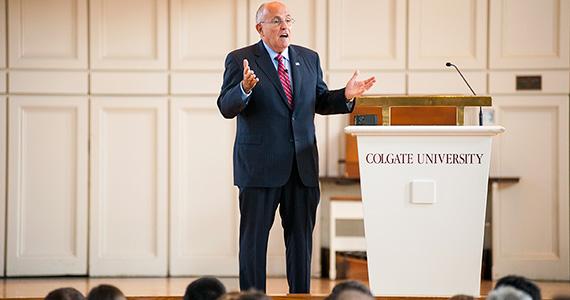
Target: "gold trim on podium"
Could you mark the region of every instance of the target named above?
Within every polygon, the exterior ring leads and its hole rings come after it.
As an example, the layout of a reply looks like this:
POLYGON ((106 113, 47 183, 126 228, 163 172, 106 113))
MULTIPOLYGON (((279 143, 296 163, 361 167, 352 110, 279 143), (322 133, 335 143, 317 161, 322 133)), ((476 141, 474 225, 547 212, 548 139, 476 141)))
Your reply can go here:
POLYGON ((492 106, 492 100, 490 96, 477 96, 455 95, 411 95, 407 96, 395 95, 373 95, 371 96, 364 96, 356 98, 356 103, 357 107, 376 107, 381 108, 382 114, 382 125, 387 126, 392 124, 391 119, 391 107, 455 107, 456 111, 456 125, 464 125, 464 107, 492 106))

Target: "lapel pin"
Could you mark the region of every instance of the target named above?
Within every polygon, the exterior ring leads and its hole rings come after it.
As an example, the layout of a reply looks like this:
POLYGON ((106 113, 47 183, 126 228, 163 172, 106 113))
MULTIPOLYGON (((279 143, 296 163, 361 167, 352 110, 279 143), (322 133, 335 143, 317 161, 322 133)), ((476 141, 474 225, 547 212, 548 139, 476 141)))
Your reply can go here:
POLYGON ((296 66, 300 66, 300 63, 298 62, 295 63, 296 66))

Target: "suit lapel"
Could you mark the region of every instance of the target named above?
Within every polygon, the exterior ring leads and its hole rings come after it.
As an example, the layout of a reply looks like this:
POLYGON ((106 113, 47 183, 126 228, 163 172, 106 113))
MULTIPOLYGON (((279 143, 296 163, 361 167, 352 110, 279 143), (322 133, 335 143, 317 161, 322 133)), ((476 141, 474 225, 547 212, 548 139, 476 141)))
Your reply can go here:
POLYGON ((282 100, 288 107, 286 96, 282 86, 276 69, 271 59, 264 46, 262 41, 260 41, 257 46, 255 56, 256 54, 256 63, 261 70, 265 73, 272 83, 277 90, 282 100))
POLYGON ((301 89, 302 79, 302 72, 300 71, 302 62, 301 58, 295 50, 291 45, 289 48, 289 52, 290 66, 292 71, 293 93, 293 97, 294 107, 298 107, 299 101, 301 101, 300 93, 301 89))

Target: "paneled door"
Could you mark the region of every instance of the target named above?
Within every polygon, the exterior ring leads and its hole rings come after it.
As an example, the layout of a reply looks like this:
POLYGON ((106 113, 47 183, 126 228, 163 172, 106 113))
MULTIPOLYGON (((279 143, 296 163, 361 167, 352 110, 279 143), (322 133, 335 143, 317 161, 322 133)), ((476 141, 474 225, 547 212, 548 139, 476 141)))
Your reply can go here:
POLYGON ((9 127, 8 190, 7 251, 6 272, 8 276, 47 275, 87 275, 87 212, 88 112, 87 97, 59 96, 11 96, 9 100, 9 127))
POLYGON ((492 210, 493 228, 493 278, 497 279, 508 274, 519 274, 533 279, 570 280, 569 243, 569 118, 568 114, 569 102, 568 96, 533 95, 535 96, 494 96, 494 103, 496 123, 506 127, 506 132, 495 140, 493 147, 493 175, 520 177, 520 182, 513 184, 495 184, 493 188, 492 210))
POLYGON ((167 274, 167 255, 168 157, 167 150, 168 144, 167 99, 163 97, 96 97, 91 100, 91 131, 90 172, 91 176, 90 195, 90 243, 89 274, 95 276, 126 276, 130 275, 163 276, 167 274))
POLYGON ((237 189, 233 185, 232 161, 233 145, 235 133, 235 120, 226 120, 221 116, 215 103, 215 97, 178 97, 171 100, 171 174, 170 193, 171 197, 170 216, 170 275, 199 275, 238 276, 239 214, 237 189))

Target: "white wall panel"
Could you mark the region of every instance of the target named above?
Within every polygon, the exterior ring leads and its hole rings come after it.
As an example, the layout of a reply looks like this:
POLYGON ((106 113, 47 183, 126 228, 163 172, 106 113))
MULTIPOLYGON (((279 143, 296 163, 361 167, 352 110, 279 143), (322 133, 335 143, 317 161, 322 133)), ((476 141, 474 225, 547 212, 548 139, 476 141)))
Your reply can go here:
POLYGON ((6 222, 6 183, 7 173, 6 164, 7 156, 6 158, 7 150, 7 104, 6 97, 0 97, 0 168, 0 276, 4 276, 5 272, 5 250, 6 242, 5 238, 6 222))
POLYGON ((450 61, 465 69, 484 69, 486 65, 487 33, 487 0, 410 0, 409 5, 409 32, 408 36, 409 42, 409 69, 443 69, 445 62, 450 61))
MULTIPOLYGON (((359 80, 365 80, 372 76, 375 76, 377 81, 373 87, 365 93, 368 95, 377 94, 406 94, 406 76, 405 72, 394 72, 372 71, 361 71, 359 76, 356 78, 359 80)), ((353 71, 338 72, 329 72, 328 88, 332 90, 337 89, 344 88, 346 84, 353 74, 353 71)))
POLYGON ((125 95, 163 95, 168 93, 168 74, 161 72, 92 72, 90 77, 91 81, 91 94, 102 94, 125 95))
POLYGON ((6 271, 8 276, 87 274, 87 148, 88 129, 87 99, 82 97, 23 97, 14 96, 9 99, 9 150, 7 244, 7 260, 6 271))
POLYGON ((569 225, 569 112, 568 96, 500 96, 494 97, 494 103, 496 123, 508 129, 494 141, 494 175, 521 177, 517 184, 502 184, 494 191, 493 202, 493 275, 494 279, 510 274, 522 275, 532 279, 570 280, 569 225))
MULTIPOLYGON (((410 72, 408 75, 408 94, 457 94, 472 95, 471 91, 454 68, 443 72, 410 72)), ((466 79, 474 90, 476 94, 480 95, 487 94, 487 76, 486 72, 462 72, 466 79)))
POLYGON ((6 29, 6 0, 0 0, 0 68, 6 68, 7 66, 6 62, 7 52, 6 47, 7 43, 6 38, 7 40, 6 29))
POLYGON ((222 119, 215 102, 215 97, 206 98, 195 97, 171 99, 171 174, 170 193, 171 197, 170 216, 170 275, 197 275, 238 276, 239 213, 237 188, 233 186, 232 160, 235 131, 235 120, 222 119))
POLYGON ((48 94, 88 94, 88 76, 87 72, 81 71, 27 71, 10 71, 9 76, 9 87, 10 93, 48 94))
POLYGON ((87 0, 9 0, 8 4, 9 10, 8 16, 9 40, 9 64, 11 68, 38 68, 45 69, 49 68, 62 69, 87 69, 87 0))
POLYGON ((495 71, 489 73, 489 92, 492 94, 512 94, 516 93, 525 94, 568 94, 570 91, 570 73, 567 71, 548 71, 544 70, 528 71, 522 70, 517 72, 505 71, 495 71), (517 76, 540 76, 541 78, 542 86, 540 90, 516 90, 516 84, 517 76))
POLYGON ((166 98, 107 98, 92 98, 91 107, 91 152, 90 163, 91 167, 90 208, 90 251, 89 266, 90 276, 141 275, 163 276, 167 274, 167 215, 168 193, 167 189, 168 169, 168 115, 166 98))
POLYGON ((232 50, 244 45, 246 32, 244 30, 246 14, 245 1, 234 0, 226 1, 194 0, 172 0, 170 7, 171 41, 171 69, 179 70, 183 69, 194 70, 224 70, 224 58, 232 50))
POLYGON ((345 138, 344 127, 348 126, 348 115, 332 115, 328 117, 327 144, 327 168, 328 176, 333 177, 340 176, 338 177, 344 176, 344 164, 339 164, 339 160, 344 160, 346 151, 345 148, 345 138))
POLYGON ((340 0, 330 0, 329 5, 329 66, 329 70, 376 69, 404 69, 406 52, 405 46, 406 28, 406 1, 390 0, 362 0, 358 1, 340 0))
POLYGON ((5 71, 0 71, 0 93, 3 94, 7 92, 7 72, 5 71))
POLYGON ((267 276, 286 276, 286 261, 285 254, 284 233, 281 224, 282 221, 279 212, 279 208, 277 208, 273 225, 270 231, 267 252, 267 276))
POLYGON ((120 1, 106 0, 91 0, 90 5, 90 23, 91 39, 90 48, 91 68, 96 69, 123 69, 146 70, 166 69, 168 67, 167 60, 168 34, 167 30, 168 18, 168 0, 124 0, 120 1))
MULTIPOLYGON (((328 0, 312 0, 315 1, 314 12, 314 16, 315 20, 314 25, 315 38, 314 43, 314 48, 311 48, 318 53, 321 61, 321 65, 324 71, 328 70, 328 51, 327 47, 328 39, 327 35, 323 33, 328 32, 328 0)), ((294 31, 297 32, 298 29, 294 31)))
POLYGON ((223 80, 223 72, 217 71, 212 72, 186 72, 182 73, 176 72, 171 73, 171 78, 170 82, 171 86, 171 93, 176 95, 185 94, 213 95, 217 96, 220 92, 223 80))
POLYGON ((327 140, 328 120, 328 116, 324 115, 317 115, 314 120, 315 124, 315 135, 317 140, 317 144, 319 157, 319 176, 323 177, 327 176, 327 146, 326 142, 327 140))
POLYGON ((570 1, 566 0, 490 0, 490 68, 495 69, 551 68, 557 69, 570 67, 570 1))

